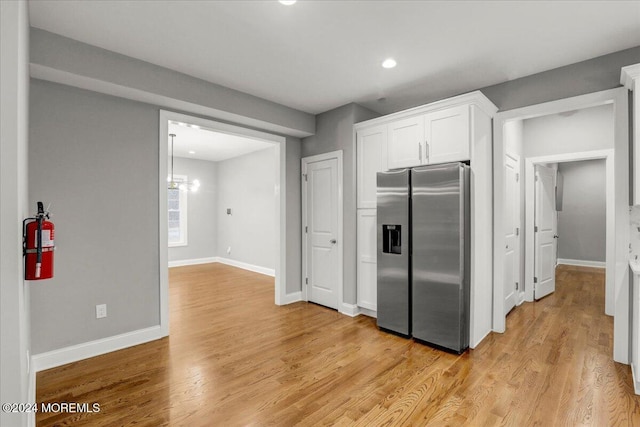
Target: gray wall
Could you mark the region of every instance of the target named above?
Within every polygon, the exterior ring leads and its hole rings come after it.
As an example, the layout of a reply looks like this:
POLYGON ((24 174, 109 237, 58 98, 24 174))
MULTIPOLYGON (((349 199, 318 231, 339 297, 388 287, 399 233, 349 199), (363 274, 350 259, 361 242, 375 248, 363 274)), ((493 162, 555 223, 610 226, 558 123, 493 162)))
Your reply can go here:
POLYGON ((38 200, 51 204, 52 219, 56 226, 55 278, 32 287, 31 326, 33 353, 38 353, 115 335, 159 324, 158 151, 158 109, 152 106, 32 79, 30 100, 29 191, 30 206, 38 200), (95 318, 95 304, 107 303, 108 317, 100 320, 95 318))
MULTIPOLYGON (((0 236, 0 358, 0 402, 5 403, 28 403, 30 397, 29 366, 30 338, 29 334, 30 288, 39 284, 24 281, 22 277, 22 220, 35 210, 35 205, 27 205, 27 150, 29 114, 28 110, 29 78, 29 30, 27 2, 0 2, 0 107, 0 236)), ((0 412, 0 426, 26 426, 32 414, 0 412)))
POLYGON ((277 237, 275 232, 278 219, 275 212, 276 204, 275 194, 276 184, 276 150, 272 147, 217 163, 217 177, 218 189, 215 209, 217 220, 217 229, 215 242, 217 243, 217 256, 262 267, 275 269, 278 256, 275 250, 277 237), (226 214, 227 207, 233 211, 231 215, 226 214), (227 247, 231 247, 231 254, 227 253, 227 247))
POLYGON ((523 120, 524 150, 525 157, 531 157, 606 149, 612 149, 614 144, 614 135, 613 106, 609 104, 575 111, 523 120))
POLYGON ((350 304, 356 304, 356 166, 353 125, 358 122, 377 117, 377 113, 366 109, 356 104, 351 103, 316 116, 316 134, 303 139, 302 148, 302 157, 306 157, 338 150, 343 150, 343 215, 344 239, 343 278, 343 294, 344 302, 350 304))
POLYGON ((640 63, 640 46, 639 46, 588 60, 517 79, 507 82, 479 89, 502 111, 585 94, 620 87, 620 69, 625 66, 640 63))
POLYGON ((217 186, 217 163, 209 161, 176 157, 174 161, 174 174, 179 175, 186 175, 190 181, 198 179, 202 185, 197 192, 187 192, 187 246, 168 247, 168 261, 208 258, 216 256, 216 245, 217 237, 216 222, 217 212, 216 208, 217 186))
POLYGON ((560 238, 558 242, 558 258, 574 260, 604 262, 606 253, 606 160, 594 160, 562 163, 558 164, 558 171, 564 178, 563 210, 558 213, 558 234, 560 238))
MULTIPOLYGON (((34 354, 111 336, 159 324, 158 201, 157 193, 159 108, 153 106, 48 82, 32 79, 30 104, 31 112, 29 159, 29 205, 40 199, 53 202, 51 209, 56 228, 56 267, 55 278, 43 285, 32 287, 31 328, 34 354), (108 318, 95 320, 95 304, 108 304, 108 318)), ((287 294, 300 290, 301 237, 300 228, 300 139, 286 137, 286 162, 287 202, 286 206, 287 222, 286 233, 287 249, 286 270, 287 294)))

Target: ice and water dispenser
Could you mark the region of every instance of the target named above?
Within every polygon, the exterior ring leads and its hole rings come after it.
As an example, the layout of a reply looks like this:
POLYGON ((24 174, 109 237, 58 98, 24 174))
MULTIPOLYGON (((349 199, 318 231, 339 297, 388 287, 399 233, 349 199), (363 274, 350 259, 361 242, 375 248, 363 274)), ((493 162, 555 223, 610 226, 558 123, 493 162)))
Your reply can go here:
POLYGON ((383 224, 383 244, 382 253, 401 254, 401 225, 389 225, 383 224))

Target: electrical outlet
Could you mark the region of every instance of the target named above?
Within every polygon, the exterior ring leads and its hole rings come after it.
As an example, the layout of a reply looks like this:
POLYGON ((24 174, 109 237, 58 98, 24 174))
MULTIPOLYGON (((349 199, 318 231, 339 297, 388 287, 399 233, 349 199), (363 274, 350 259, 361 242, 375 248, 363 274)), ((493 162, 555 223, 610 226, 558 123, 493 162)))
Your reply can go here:
POLYGON ((100 305, 96 305, 96 318, 103 318, 107 317, 107 305, 105 304, 98 304, 100 305))
POLYGON ((230 245, 227 249, 227 254, 231 254, 231 247, 230 245))

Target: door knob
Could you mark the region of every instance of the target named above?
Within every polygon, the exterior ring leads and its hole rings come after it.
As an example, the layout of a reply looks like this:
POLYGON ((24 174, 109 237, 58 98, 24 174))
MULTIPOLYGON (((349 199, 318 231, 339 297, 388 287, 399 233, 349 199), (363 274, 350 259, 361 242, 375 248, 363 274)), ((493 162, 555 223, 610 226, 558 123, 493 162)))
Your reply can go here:
POLYGON ((335 239, 331 239, 330 242, 332 244, 336 244, 337 242, 337 240, 335 239))

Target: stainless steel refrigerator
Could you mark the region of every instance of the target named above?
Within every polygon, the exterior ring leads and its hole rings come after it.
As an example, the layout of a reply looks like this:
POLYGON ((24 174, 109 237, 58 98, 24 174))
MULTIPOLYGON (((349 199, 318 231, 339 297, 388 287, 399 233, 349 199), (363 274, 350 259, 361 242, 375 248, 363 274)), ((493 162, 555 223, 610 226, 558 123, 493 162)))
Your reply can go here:
POLYGON ((469 335, 470 238, 469 207, 469 167, 461 162, 439 165, 383 172, 377 174, 377 278, 378 300, 377 321, 379 327, 405 336, 411 336, 434 346, 461 353, 468 347, 469 335))

